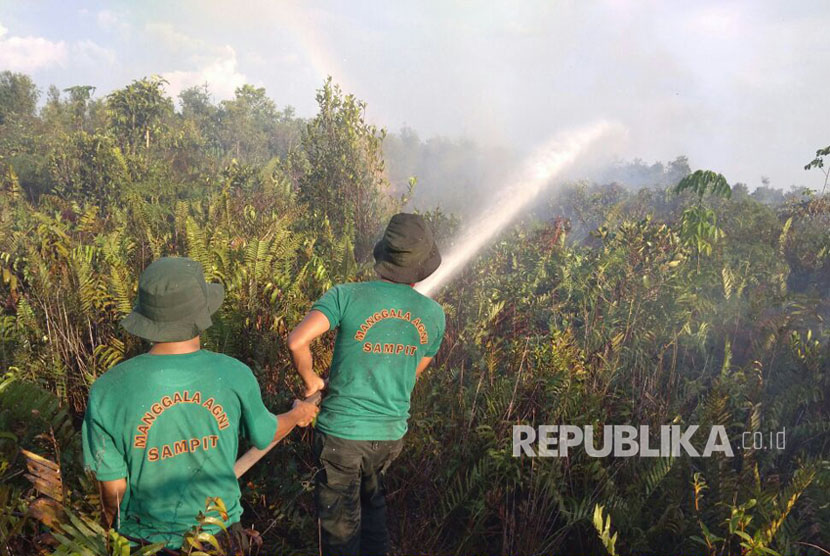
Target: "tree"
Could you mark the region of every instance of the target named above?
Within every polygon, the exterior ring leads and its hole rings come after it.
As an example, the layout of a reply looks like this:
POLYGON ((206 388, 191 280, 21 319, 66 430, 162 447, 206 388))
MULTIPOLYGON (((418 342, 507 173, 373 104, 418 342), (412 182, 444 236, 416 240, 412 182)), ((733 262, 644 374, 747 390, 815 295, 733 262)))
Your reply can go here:
POLYGON ((825 178, 821 193, 823 195, 830 180, 830 168, 825 168, 824 163, 824 159, 826 156, 830 156, 830 146, 817 150, 815 158, 804 167, 805 170, 809 170, 813 168, 817 168, 824 174, 825 178))
POLYGON ((165 117, 173 112, 172 100, 164 94, 164 86, 167 82, 162 78, 156 76, 135 81, 126 87, 112 92, 107 98, 107 106, 110 117, 110 125, 121 143, 122 149, 130 154, 135 154, 137 145, 143 143, 145 150, 150 148, 152 134, 162 131, 165 117))
POLYGON ((698 196, 695 206, 686 209, 681 216, 681 236, 687 244, 694 248, 698 257, 698 265, 701 254, 711 254, 713 245, 724 235, 722 229, 717 226, 717 216, 714 210, 703 205, 703 199, 708 194, 718 197, 727 198, 731 197, 732 191, 724 176, 718 173, 706 170, 697 170, 680 181, 674 189, 675 193, 679 194, 685 191, 692 191, 698 196))
POLYGON ((86 119, 88 114, 88 106, 97 87, 86 85, 77 85, 62 90, 69 94, 68 103, 71 109, 76 128, 83 128, 86 119))
POLYGON ((37 102, 40 94, 36 86, 29 76, 4 70, 0 75, 0 126, 11 121, 34 117, 36 113, 37 102))
POLYGON ((187 88, 179 94, 179 98, 181 109, 181 116, 185 122, 185 131, 191 125, 194 135, 198 137, 194 141, 199 144, 200 150, 208 149, 212 153, 220 158, 224 152, 219 133, 219 110, 212 102, 207 84, 187 88))
POLYGON ((320 112, 309 122, 303 144, 308 160, 308 172, 300 179, 298 196, 314 211, 318 211, 331 223, 333 232, 337 235, 347 234, 352 229, 355 238, 354 247, 355 256, 358 261, 368 259, 372 245, 388 213, 390 199, 388 195, 389 184, 384 173, 384 165, 381 147, 385 132, 366 122, 364 118, 365 103, 356 99, 353 95, 344 95, 330 76, 316 94, 320 112))
POLYGON ((744 200, 750 197, 749 189, 748 189, 747 185, 741 182, 738 182, 732 186, 732 197, 736 199, 744 200))
POLYGON ((220 124, 219 131, 225 152, 242 161, 250 163, 264 163, 276 156, 283 156, 299 142, 300 128, 292 107, 287 107, 282 111, 278 110, 274 101, 267 97, 265 89, 247 84, 235 90, 235 99, 221 102, 218 114, 220 124))
POLYGON ((669 163, 666 169, 666 181, 668 185, 672 186, 677 184, 684 178, 691 174, 691 170, 686 156, 679 156, 669 163))
POLYGON ((51 137, 50 130, 44 129, 37 113, 37 103, 41 93, 28 75, 5 71, 0 73, 0 166, 0 172, 5 172, 10 166, 19 178, 19 183, 23 190, 33 197, 49 189, 46 159, 43 153, 51 137))
POLYGON ((751 195, 757 201, 768 205, 775 206, 783 204, 785 201, 785 197, 784 193, 781 189, 775 188, 769 186, 769 180, 762 182, 763 184, 755 189, 751 195))
POLYGON ((124 157, 112 138, 102 134, 89 134, 81 129, 66 137, 51 156, 50 172, 55 184, 55 192, 65 197, 80 200, 92 200, 103 206, 107 206, 112 194, 129 179, 129 172, 124 157))
POLYGON ((271 157, 268 141, 269 131, 273 128, 277 118, 277 111, 275 103, 267 97, 265 88, 256 88, 248 83, 236 89, 234 99, 229 101, 223 101, 220 106, 220 132, 224 149, 235 158, 247 161, 265 162, 271 157))

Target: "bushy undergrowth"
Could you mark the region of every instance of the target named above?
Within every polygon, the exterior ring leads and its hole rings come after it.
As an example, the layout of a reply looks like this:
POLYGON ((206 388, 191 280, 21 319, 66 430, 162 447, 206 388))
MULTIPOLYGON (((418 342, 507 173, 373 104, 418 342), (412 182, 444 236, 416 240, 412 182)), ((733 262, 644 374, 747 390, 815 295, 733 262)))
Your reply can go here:
MULTIPOLYGON (((574 185, 506 233, 437 296, 447 312, 447 336, 433 366, 416 386, 405 450, 389 473, 390 528, 399 554, 820 554, 830 546, 830 419, 830 343, 825 322, 830 314, 830 200, 808 196, 774 208, 721 188, 669 188, 629 192, 613 187, 574 185), (512 426, 519 424, 619 425, 724 425, 735 447, 746 433, 787 431, 784 449, 738 450, 733 458, 591 458, 578 449, 565 458, 512 457, 512 426)), ((206 347, 238 357, 254 369, 270 407, 280 412, 300 390, 284 345, 287 332, 331 284, 371 277, 370 248, 386 218, 407 201, 390 195, 380 148, 384 133, 364 123, 361 103, 327 83, 319 94, 320 115, 307 123, 278 110, 251 87, 219 107, 192 95, 178 114, 155 81, 143 80, 97 103, 88 98, 52 99, 40 114, 11 112, 1 119, 0 180, 0 366, 5 374, 0 390, 0 554, 28 554, 86 545, 91 554, 104 550, 95 484, 81 470, 77 431, 91 383, 114 364, 147 348, 116 325, 132 306, 139 271, 157 256, 187 255, 203 263, 208 279, 223 282, 228 296, 205 340, 206 347), (26 477, 24 449, 61 464, 63 512, 51 526, 43 524, 41 494, 26 477), (129 118, 137 94, 152 104, 139 120, 129 118)), ((267 554, 316 553, 317 532, 309 490, 314 471, 306 432, 294 434, 243 478, 246 523, 259 530, 267 554)), ((437 210, 429 213, 447 250, 459 221, 437 210)), ((332 338, 314 347, 319 370, 324 373, 332 338)), ((705 186, 714 175, 696 175, 705 186)))

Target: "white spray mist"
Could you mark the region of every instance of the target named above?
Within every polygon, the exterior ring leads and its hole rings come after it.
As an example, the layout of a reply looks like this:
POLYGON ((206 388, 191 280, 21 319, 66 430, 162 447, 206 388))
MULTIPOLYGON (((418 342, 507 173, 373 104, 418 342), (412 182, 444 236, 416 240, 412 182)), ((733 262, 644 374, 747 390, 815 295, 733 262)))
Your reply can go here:
POLYGON ((501 192, 475 222, 464 231, 455 245, 443 258, 443 262, 434 274, 415 286, 418 291, 425 295, 434 293, 468 262, 480 249, 486 245, 506 226, 541 192, 552 184, 554 179, 566 169, 574 164, 587 149, 612 133, 623 131, 618 124, 601 121, 590 126, 558 135, 525 161, 519 178, 501 192))

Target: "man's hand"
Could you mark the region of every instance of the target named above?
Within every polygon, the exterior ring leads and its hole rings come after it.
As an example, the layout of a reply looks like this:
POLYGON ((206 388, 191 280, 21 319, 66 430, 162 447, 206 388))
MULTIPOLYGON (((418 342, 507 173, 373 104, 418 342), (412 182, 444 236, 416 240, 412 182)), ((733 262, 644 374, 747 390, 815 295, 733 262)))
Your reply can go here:
POLYGON ((423 371, 425 370, 432 360, 432 357, 423 357, 418 364, 416 370, 416 380, 420 377, 423 371))
POLYGON ((314 375, 309 377, 308 381, 304 380, 305 386, 304 397, 307 398, 324 389, 326 385, 325 381, 318 375, 314 375))
POLYGON ((123 499, 127 489, 126 477, 114 480, 106 481, 98 481, 100 498, 102 505, 102 521, 106 528, 109 528, 118 525, 113 523, 118 513, 120 504, 123 499))
POLYGON ((292 407, 292 413, 294 413, 296 418, 297 426, 305 427, 312 423, 319 411, 319 409, 315 404, 306 402, 299 400, 295 400, 292 407))
POLYGON ((310 343, 330 329, 328 318, 321 312, 313 309, 298 326, 288 335, 287 346, 291 354, 293 363, 298 373, 304 381, 306 388, 306 397, 323 388, 323 381, 313 370, 312 354, 310 348, 310 343))

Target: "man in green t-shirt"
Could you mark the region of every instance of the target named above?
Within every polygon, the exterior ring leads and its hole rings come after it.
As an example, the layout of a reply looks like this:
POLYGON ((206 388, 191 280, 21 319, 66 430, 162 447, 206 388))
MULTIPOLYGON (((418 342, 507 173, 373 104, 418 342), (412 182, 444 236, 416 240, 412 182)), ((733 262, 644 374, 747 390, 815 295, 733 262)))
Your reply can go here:
MULTIPOLYGON (((259 449, 288 433, 295 425, 307 426, 318 412, 315 405, 296 401, 293 410, 275 417, 264 406, 258 384, 250 369, 238 360, 200 348, 200 333, 212 325, 211 316, 220 306, 225 292, 220 284, 206 284, 200 264, 190 259, 170 257, 155 261, 141 274, 136 308, 120 323, 129 332, 155 343, 148 352, 121 363, 99 377, 92 386, 82 432, 85 466, 94 472, 100 484, 105 523, 130 538, 148 542, 162 542, 171 548, 181 547, 184 535, 196 522, 196 515, 205 509, 207 497, 220 497, 226 506, 231 540, 245 541, 238 522, 242 513, 239 486, 233 470, 240 431, 259 449)), ((207 526, 208 533, 219 534, 219 526, 207 526)))
POLYGON ((320 469, 316 477, 316 501, 320 522, 323 555, 385 555, 389 548, 383 475, 402 448, 402 438, 407 430, 411 394, 416 380, 439 349, 445 329, 445 315, 439 304, 415 291, 412 286, 434 272, 442 261, 429 226, 419 215, 401 213, 392 217, 382 239, 374 249, 378 281, 337 285, 322 296, 299 326, 289 334, 288 344, 295 365, 305 384, 307 397, 323 388, 325 383, 313 370, 310 343, 328 330, 338 329, 327 390, 315 427, 314 450, 320 469))

